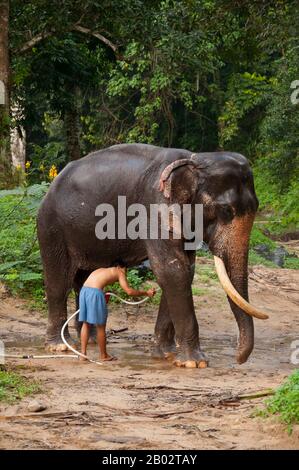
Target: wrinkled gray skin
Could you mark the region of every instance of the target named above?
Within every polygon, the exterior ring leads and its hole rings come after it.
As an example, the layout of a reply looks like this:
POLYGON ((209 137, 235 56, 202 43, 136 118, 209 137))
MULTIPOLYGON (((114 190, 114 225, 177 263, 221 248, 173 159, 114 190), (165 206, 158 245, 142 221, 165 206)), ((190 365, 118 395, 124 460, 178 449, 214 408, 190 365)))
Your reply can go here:
MULTIPOLYGON (((159 188, 161 173, 170 163, 182 159, 190 159, 191 152, 180 149, 169 149, 140 144, 123 145, 111 147, 91 154, 80 160, 68 164, 52 184, 41 206, 38 216, 38 235, 44 269, 49 315, 47 334, 47 344, 58 351, 61 345, 60 332, 67 315, 66 304, 68 293, 73 287, 78 292, 88 273, 96 268, 110 266, 115 259, 121 258, 131 267, 148 258, 154 273, 163 292, 155 328, 156 354, 162 357, 175 352, 177 365, 199 364, 206 357, 200 348, 198 324, 195 315, 191 287, 194 273, 195 251, 184 251, 182 240, 98 240, 95 235, 95 226, 99 219, 95 214, 95 207, 101 203, 109 203, 116 207, 118 195, 126 195, 127 206, 133 203, 141 203, 148 207, 152 203, 202 203, 204 207, 204 239, 213 253, 223 259, 229 276, 234 286, 244 298, 248 300, 248 280, 247 276, 248 244, 251 229, 258 203, 254 190, 253 177, 246 158, 239 154, 226 152, 199 153, 192 157, 197 166, 196 170, 188 164, 174 169, 169 177, 170 193, 168 198, 159 188)), ((239 327, 239 343, 236 357, 239 363, 245 362, 253 349, 254 339, 253 320, 230 300, 230 305, 239 327)))

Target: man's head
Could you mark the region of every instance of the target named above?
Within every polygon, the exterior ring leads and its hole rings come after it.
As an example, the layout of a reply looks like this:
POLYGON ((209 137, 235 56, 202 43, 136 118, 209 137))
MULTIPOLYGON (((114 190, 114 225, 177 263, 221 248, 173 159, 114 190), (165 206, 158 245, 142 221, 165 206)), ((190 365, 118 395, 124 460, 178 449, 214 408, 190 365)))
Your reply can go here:
POLYGON ((120 258, 116 259, 112 264, 112 267, 116 267, 120 268, 125 271, 126 271, 127 267, 126 263, 120 258))

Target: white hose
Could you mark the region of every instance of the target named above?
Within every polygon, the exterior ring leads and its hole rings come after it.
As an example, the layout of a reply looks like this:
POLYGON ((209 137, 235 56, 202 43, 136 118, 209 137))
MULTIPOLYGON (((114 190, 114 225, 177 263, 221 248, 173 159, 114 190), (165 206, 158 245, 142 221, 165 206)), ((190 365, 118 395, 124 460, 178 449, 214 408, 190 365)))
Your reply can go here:
POLYGON ((123 303, 130 305, 138 305, 143 303, 149 299, 149 297, 147 296, 143 299, 139 301, 129 301, 124 299, 117 295, 112 292, 108 292, 106 293, 114 297, 118 299, 123 303))
POLYGON ((63 326, 61 330, 61 338, 64 344, 79 357, 79 356, 84 358, 90 362, 99 365, 103 365, 103 363, 102 362, 98 362, 91 359, 82 353, 74 349, 66 340, 64 334, 65 329, 69 322, 79 313, 79 309, 67 319, 63 326))
POLYGON ((77 354, 65 354, 61 355, 57 354, 49 355, 35 355, 7 354, 0 354, 0 357, 8 358, 21 359, 35 359, 64 358, 76 358, 78 357, 77 354))
MULTIPOLYGON (((76 354, 76 355, 84 358, 90 362, 99 365, 103 365, 103 363, 101 362, 95 361, 91 359, 87 356, 80 352, 76 350, 69 344, 65 338, 64 333, 66 327, 71 320, 79 313, 79 309, 67 319, 63 326, 61 330, 61 338, 63 342, 68 348, 69 349, 76 354)), ((148 295, 143 299, 142 300, 133 302, 134 301, 128 301, 115 294, 112 292, 107 292, 107 294, 114 297, 118 299, 123 303, 130 305, 137 305, 141 304, 149 299, 148 295)))

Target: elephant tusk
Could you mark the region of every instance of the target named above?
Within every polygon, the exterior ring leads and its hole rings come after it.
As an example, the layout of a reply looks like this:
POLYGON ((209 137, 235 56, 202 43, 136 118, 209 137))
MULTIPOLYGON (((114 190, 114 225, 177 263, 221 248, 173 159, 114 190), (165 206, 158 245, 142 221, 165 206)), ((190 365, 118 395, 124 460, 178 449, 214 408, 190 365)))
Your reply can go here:
POLYGON ((244 312, 253 317, 261 319, 269 319, 268 315, 265 314, 259 310, 249 304, 238 292, 232 284, 227 273, 224 263, 220 257, 214 256, 215 268, 221 284, 223 288, 226 293, 235 304, 241 308, 244 312))

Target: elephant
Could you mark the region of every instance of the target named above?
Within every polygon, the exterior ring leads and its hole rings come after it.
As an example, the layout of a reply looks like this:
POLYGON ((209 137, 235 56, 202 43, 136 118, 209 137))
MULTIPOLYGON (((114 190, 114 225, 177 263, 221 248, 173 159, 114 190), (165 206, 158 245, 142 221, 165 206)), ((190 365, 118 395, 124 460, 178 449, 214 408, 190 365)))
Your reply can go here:
POLYGON ((145 144, 119 144, 89 154, 81 159, 67 164, 52 183, 40 207, 37 220, 38 236, 44 272, 45 287, 49 311, 46 342, 46 347, 51 350, 64 350, 65 346, 61 344, 60 331, 67 317, 67 298, 72 287, 78 293, 87 275, 96 268, 111 266, 116 259, 122 259, 128 267, 135 266, 148 259, 162 292, 155 328, 155 342, 154 355, 161 358, 174 357, 174 365, 189 368, 204 367, 208 366, 208 359, 200 347, 198 323, 196 319, 191 287, 194 274, 196 250, 185 250, 183 240, 172 237, 166 239, 131 239, 120 237, 113 239, 98 239, 95 233, 95 226, 98 220, 95 214, 96 208, 100 203, 108 203, 116 207, 119 194, 126 196, 128 204, 139 203, 147 207, 151 204, 203 204, 203 239, 214 256, 218 276, 227 296, 239 329, 239 335, 236 358, 240 365, 247 360, 254 346, 254 330, 253 317, 264 319, 268 316, 248 303, 248 261, 249 239, 258 204, 252 172, 247 159, 241 154, 225 151, 194 153, 184 149, 166 148, 145 144))

